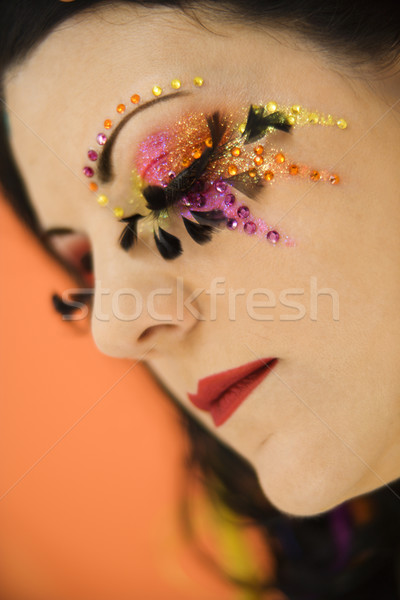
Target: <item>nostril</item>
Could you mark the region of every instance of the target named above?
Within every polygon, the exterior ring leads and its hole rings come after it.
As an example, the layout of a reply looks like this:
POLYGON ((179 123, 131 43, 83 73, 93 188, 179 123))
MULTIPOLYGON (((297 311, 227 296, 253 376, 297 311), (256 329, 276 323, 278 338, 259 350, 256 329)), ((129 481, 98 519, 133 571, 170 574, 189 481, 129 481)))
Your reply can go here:
POLYGON ((161 324, 159 325, 151 326, 147 328, 139 335, 138 340, 138 341, 142 341, 151 337, 156 333, 158 333, 166 329, 177 328, 177 326, 173 324, 161 324))

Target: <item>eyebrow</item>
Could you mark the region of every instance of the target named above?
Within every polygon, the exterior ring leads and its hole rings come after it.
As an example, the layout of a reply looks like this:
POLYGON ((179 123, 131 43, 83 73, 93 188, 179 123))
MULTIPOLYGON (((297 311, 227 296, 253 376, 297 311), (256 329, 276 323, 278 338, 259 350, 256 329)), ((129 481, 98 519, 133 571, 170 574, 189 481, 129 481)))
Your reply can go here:
POLYGON ((157 103, 168 101, 173 98, 186 96, 191 94, 191 92, 175 92, 149 101, 141 105, 125 116, 112 133, 104 147, 104 148, 99 157, 98 168, 98 176, 101 183, 109 183, 114 177, 112 162, 112 151, 118 136, 124 126, 136 115, 153 106, 157 103))

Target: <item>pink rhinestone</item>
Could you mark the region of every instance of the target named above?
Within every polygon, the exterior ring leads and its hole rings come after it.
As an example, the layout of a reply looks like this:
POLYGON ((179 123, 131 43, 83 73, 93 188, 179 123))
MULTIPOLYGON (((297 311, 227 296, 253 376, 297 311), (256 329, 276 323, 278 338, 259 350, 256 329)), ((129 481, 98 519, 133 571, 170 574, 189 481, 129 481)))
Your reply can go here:
POLYGON ((235 219, 228 219, 226 223, 226 224, 228 228, 233 230, 237 228, 238 224, 237 220, 235 219))
POLYGON ((88 158, 92 161, 96 161, 98 157, 98 153, 92 149, 88 151, 88 158))
POLYGON ((237 211, 238 216, 242 218, 246 218, 249 216, 250 212, 247 206, 242 205, 237 211))
POLYGON ((244 231, 248 234, 250 235, 255 233, 257 229, 257 227, 255 223, 253 222, 246 222, 244 225, 244 231))
POLYGON ((269 241, 274 244, 275 244, 279 241, 280 237, 279 233, 277 231, 273 230, 271 231, 269 231, 266 237, 268 241, 269 241))
POLYGON ((91 167, 87 166, 86 165, 83 169, 83 172, 86 177, 93 177, 94 173, 93 169, 91 167))
POLYGON ((225 197, 225 198, 224 202, 226 206, 231 206, 234 204, 235 200, 235 196, 232 194, 227 194, 225 197))
POLYGON ((107 141, 107 136, 103 133, 99 133, 97 136, 97 143, 100 145, 104 145, 107 141))
POLYGON ((226 184, 222 181, 217 181, 214 186, 216 191, 219 193, 223 193, 225 192, 227 188, 227 184, 226 184))

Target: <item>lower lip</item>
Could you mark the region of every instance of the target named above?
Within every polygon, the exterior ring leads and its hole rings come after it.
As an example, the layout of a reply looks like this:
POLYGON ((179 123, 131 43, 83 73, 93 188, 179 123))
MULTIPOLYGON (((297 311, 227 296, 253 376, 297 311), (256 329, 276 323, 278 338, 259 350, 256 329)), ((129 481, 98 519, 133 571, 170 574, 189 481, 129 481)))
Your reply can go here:
POLYGON ((277 362, 277 358, 268 363, 268 365, 253 372, 230 387, 216 400, 212 404, 210 408, 208 409, 216 426, 220 426, 227 421, 229 417, 233 414, 249 395, 265 378, 270 372, 277 362))

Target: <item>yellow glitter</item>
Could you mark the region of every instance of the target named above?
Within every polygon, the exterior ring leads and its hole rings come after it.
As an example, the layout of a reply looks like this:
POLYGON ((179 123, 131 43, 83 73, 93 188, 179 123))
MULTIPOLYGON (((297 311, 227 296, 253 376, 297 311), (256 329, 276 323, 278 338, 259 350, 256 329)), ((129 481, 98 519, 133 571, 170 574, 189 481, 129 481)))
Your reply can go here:
POLYGON ((229 175, 233 176, 237 174, 237 167, 234 165, 229 165, 228 169, 229 175))
POLYGON ((204 82, 203 78, 199 77, 195 77, 193 81, 193 82, 196 87, 202 87, 204 83, 204 82))
POLYGON ((161 95, 163 90, 162 89, 159 85, 155 85, 154 87, 153 85, 152 91, 153 95, 157 97, 161 95))
POLYGON ((235 157, 239 157, 241 153, 241 149, 238 147, 234 147, 231 151, 231 155, 235 157))
POLYGON ((338 120, 337 119, 336 125, 341 129, 346 129, 347 127, 347 122, 342 118, 338 120))
POLYGON ((173 79, 171 82, 171 87, 174 89, 180 89, 181 85, 181 81, 178 79, 173 79))
POLYGON ((274 177, 274 175, 272 171, 269 170, 264 173, 264 179, 267 181, 272 181, 274 177))
POLYGON ((301 106, 299 105, 293 105, 291 108, 291 112, 294 114, 299 114, 301 110, 301 106))
POLYGON ((97 197, 97 202, 102 206, 104 206, 108 204, 108 200, 109 201, 107 196, 103 194, 102 194, 97 197))
POLYGON ((124 213, 124 209, 120 207, 117 207, 113 209, 114 215, 119 219, 123 217, 124 213))
POLYGON ((277 106, 276 102, 272 101, 271 101, 266 105, 267 111, 271 113, 276 111, 277 110, 277 106))

